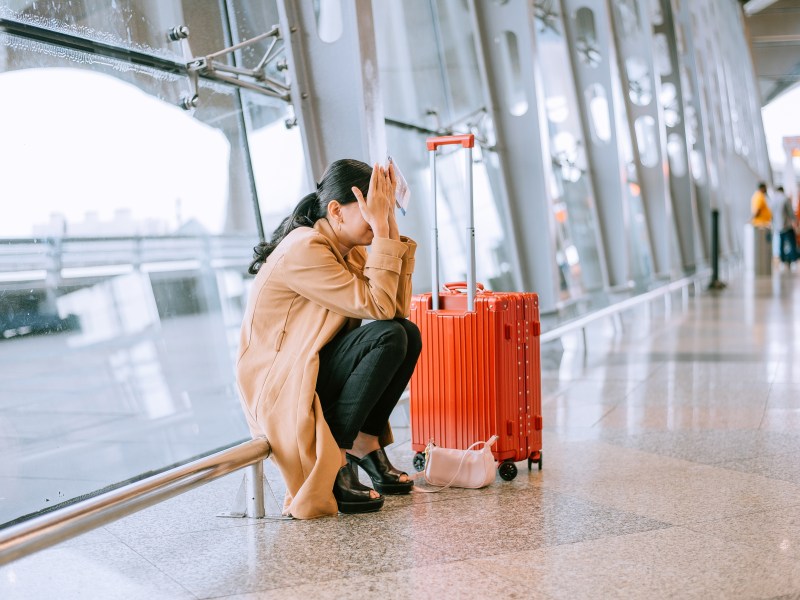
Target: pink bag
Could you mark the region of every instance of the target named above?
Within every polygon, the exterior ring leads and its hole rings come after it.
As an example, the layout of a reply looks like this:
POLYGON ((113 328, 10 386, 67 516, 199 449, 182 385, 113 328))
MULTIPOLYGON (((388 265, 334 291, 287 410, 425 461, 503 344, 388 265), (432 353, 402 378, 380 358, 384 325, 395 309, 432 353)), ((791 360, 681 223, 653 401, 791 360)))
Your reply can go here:
POLYGON ((427 483, 432 485, 443 486, 438 490, 424 490, 420 488, 414 488, 422 492, 440 491, 449 487, 471 488, 475 489, 484 487, 495 481, 496 471, 496 464, 490 448, 499 438, 495 435, 487 441, 478 441, 465 450, 444 448, 437 446, 431 441, 426 448, 426 459, 424 471, 424 476, 427 483), (478 450, 474 448, 483 444, 483 449, 478 450))

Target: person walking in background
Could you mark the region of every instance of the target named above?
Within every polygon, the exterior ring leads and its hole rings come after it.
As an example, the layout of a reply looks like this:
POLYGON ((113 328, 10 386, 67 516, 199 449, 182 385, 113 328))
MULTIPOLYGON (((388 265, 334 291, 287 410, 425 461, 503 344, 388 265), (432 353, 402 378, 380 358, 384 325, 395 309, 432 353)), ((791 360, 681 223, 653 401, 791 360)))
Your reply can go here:
POLYGON ((759 182, 757 191, 753 195, 751 199, 751 213, 752 217, 751 222, 754 227, 770 227, 772 219, 772 212, 767 201, 767 185, 763 182, 759 182))
POLYGON ((776 213, 780 216, 780 241, 779 252, 780 260, 790 268, 791 263, 797 259, 797 242, 796 238, 797 220, 792 205, 791 199, 786 195, 782 186, 779 186, 776 191, 775 200, 776 213))

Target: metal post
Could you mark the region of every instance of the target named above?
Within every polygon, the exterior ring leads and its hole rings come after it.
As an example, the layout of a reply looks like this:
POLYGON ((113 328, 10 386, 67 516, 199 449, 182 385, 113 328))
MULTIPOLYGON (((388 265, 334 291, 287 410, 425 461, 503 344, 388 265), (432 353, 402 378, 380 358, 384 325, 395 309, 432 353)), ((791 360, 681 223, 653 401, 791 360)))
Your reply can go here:
POLYGON ((250 518, 263 518, 265 514, 264 489, 264 473, 263 460, 251 465, 245 469, 246 495, 246 516, 250 518))
POLYGON ((475 307, 476 283, 476 271, 475 246, 474 233, 475 235, 474 220, 473 184, 472 167, 472 155, 473 149, 469 147, 466 154, 466 195, 469 201, 468 212, 468 222, 466 230, 466 248, 469 249, 468 258, 470 262, 467 266, 467 307, 469 311, 474 311, 475 307))
POLYGON ((719 279, 719 210, 715 208, 711 210, 712 219, 711 244, 712 278, 708 287, 712 290, 720 290, 725 288, 726 284, 719 279))
POLYGON ((430 152, 431 189, 432 197, 432 212, 431 247, 432 257, 431 274, 432 280, 431 289, 433 310, 439 310, 439 292, 438 253, 438 236, 437 213, 437 191, 436 174, 435 149, 430 152))

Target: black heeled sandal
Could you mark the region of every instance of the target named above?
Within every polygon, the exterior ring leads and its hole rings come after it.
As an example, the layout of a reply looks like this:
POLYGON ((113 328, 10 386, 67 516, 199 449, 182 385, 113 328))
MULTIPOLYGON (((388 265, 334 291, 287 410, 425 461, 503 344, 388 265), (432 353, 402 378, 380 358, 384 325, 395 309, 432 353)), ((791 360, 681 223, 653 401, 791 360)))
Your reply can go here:
POLYGON ((379 448, 360 459, 348 453, 346 457, 348 462, 355 468, 359 465, 369 475, 375 489, 382 494, 408 494, 414 486, 413 481, 400 481, 400 476, 409 474, 398 470, 392 466, 383 448, 379 448))
POLYGON ((371 498, 370 493, 372 489, 361 484, 352 466, 348 463, 339 469, 334 485, 333 492, 337 502, 338 510, 343 513, 350 514, 373 512, 380 510, 384 503, 384 497, 371 498))

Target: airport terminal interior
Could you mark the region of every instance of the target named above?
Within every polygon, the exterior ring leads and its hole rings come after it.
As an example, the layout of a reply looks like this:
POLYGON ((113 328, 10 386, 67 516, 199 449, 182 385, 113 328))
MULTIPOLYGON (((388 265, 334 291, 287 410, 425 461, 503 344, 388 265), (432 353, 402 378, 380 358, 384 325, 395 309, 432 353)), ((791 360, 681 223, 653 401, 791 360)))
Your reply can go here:
MULTIPOLYGON (((800 217, 795 171, 800 155, 800 0, 71 0, 0 0, 0 253, 0 599, 531 598, 800 598, 800 363, 794 342, 800 333, 800 265, 784 246, 783 198, 800 217), (487 487, 435 489, 419 477, 408 495, 388 495, 379 512, 296 519, 282 514, 286 486, 266 438, 251 438, 236 377, 241 327, 254 279, 247 271, 254 253, 337 158, 387 164, 390 158, 409 186, 397 226, 417 243, 413 293, 429 293, 449 282, 473 282, 469 249, 474 239, 478 296, 520 291, 537 293, 541 324, 530 331, 541 361, 526 409, 541 442, 529 459, 502 464, 487 487), (754 227, 753 200, 763 181, 773 219, 754 227), (429 138, 473 135, 471 154, 456 144, 429 151, 429 138)), ((419 468, 420 389, 412 383, 389 418, 395 440, 385 449, 394 466, 414 475, 419 468)))

